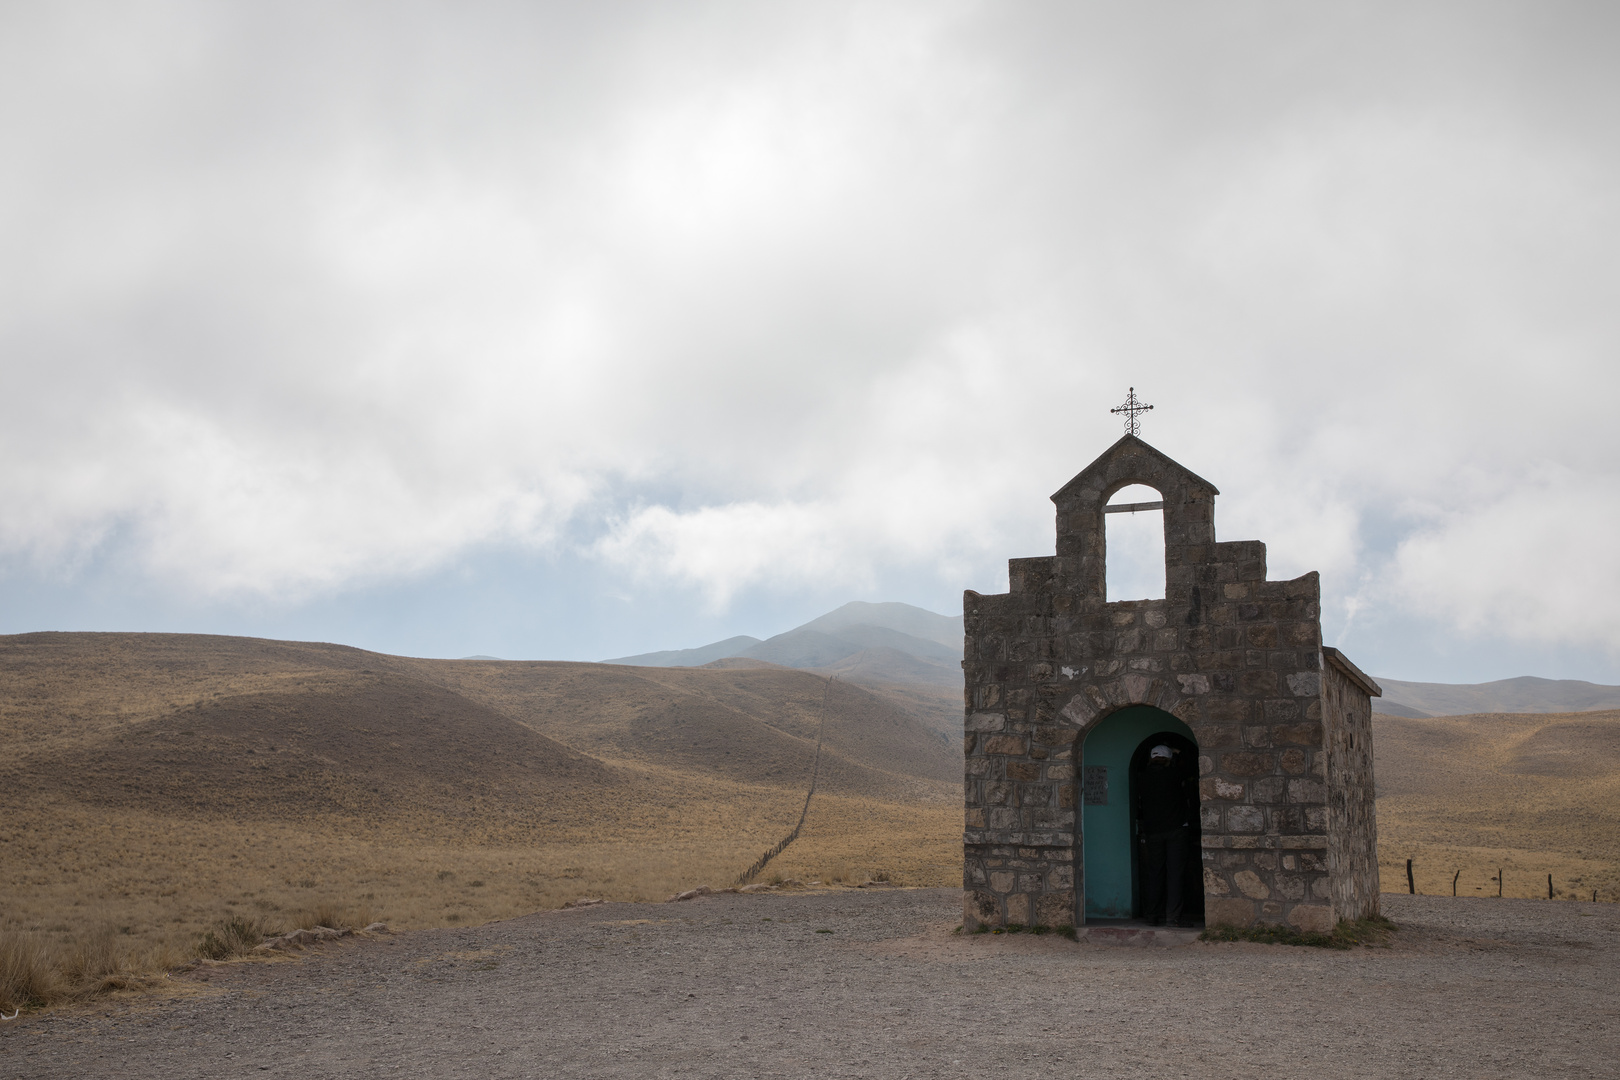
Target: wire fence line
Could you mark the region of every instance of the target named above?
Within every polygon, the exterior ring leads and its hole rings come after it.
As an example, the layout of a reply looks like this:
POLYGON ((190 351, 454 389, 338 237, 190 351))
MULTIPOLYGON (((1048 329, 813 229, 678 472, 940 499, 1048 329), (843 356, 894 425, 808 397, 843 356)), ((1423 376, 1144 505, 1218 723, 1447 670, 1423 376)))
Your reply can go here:
POLYGON ((761 856, 735 881, 734 885, 740 886, 748 883, 762 871, 770 861, 780 854, 799 836, 805 822, 812 797, 815 792, 819 776, 828 699, 832 685, 837 676, 830 676, 827 681, 821 703, 816 747, 811 776, 800 817, 791 832, 761 856))
POLYGON ((1380 866, 1380 875, 1386 887, 1391 878, 1383 872, 1389 868, 1408 893, 1415 895, 1446 895, 1445 889, 1449 884, 1449 895, 1454 897, 1475 895, 1502 898, 1620 902, 1620 893, 1580 878, 1558 884, 1554 873, 1512 865, 1478 867, 1474 864, 1458 868, 1456 863, 1437 860, 1453 871, 1449 878, 1442 878, 1439 891, 1427 892, 1418 888, 1414 870, 1417 859, 1407 858, 1402 869, 1399 863, 1391 867, 1380 866), (1459 892, 1464 873, 1469 873, 1470 892, 1459 892), (1471 885, 1486 873, 1484 886, 1471 885), (1512 892, 1506 887, 1511 880, 1512 892))

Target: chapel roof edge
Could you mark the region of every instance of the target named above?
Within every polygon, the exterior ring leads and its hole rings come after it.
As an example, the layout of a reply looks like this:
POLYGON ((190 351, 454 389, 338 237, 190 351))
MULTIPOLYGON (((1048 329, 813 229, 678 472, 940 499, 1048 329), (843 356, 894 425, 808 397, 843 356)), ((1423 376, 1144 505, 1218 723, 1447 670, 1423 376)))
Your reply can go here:
POLYGON ((1050 497, 1055 503, 1070 490, 1080 484, 1091 474, 1103 468, 1116 457, 1129 450, 1147 453, 1169 468, 1181 474, 1191 483, 1206 490, 1212 495, 1218 495, 1219 491, 1214 485, 1137 436, 1125 434, 1072 478, 1050 497))
POLYGON ((1325 660, 1352 681, 1371 697, 1383 697, 1383 691, 1377 682, 1363 672, 1337 649, 1323 645, 1322 652, 1325 660))

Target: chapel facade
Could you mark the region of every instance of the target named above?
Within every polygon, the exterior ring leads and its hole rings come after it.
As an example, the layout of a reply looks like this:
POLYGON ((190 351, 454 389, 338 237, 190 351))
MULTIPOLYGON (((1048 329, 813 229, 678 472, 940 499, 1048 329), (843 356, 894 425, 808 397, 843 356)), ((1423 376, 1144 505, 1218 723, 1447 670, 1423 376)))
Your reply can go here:
POLYGON ((1319 578, 1315 571, 1288 581, 1267 581, 1264 543, 1215 540, 1214 486, 1133 435, 1125 435, 1052 497, 1056 507, 1056 555, 1010 560, 1007 594, 964 593, 965 731, 964 928, 1010 925, 1075 926, 1141 916, 1140 884, 1131 787, 1152 742, 1184 747, 1189 778, 1196 769, 1197 813, 1189 908, 1211 925, 1273 923, 1316 932, 1378 912, 1378 889, 1370 702, 1381 688, 1321 639, 1319 578), (1165 598, 1111 602, 1106 595, 1105 513, 1111 495, 1129 485, 1147 485, 1163 496, 1165 598))

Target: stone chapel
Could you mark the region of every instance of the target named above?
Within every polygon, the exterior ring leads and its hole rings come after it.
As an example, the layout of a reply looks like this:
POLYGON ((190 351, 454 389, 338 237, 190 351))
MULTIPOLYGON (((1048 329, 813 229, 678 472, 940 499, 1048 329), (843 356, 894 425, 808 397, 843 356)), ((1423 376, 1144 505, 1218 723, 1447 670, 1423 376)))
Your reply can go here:
MULTIPOLYGON (((1131 785, 1151 743, 1174 742, 1196 766, 1198 809, 1193 859, 1202 858, 1202 916, 1209 925, 1272 923, 1318 932, 1377 912, 1379 895, 1370 703, 1382 690, 1340 653, 1322 645, 1317 572, 1286 581, 1267 580, 1264 543, 1215 540, 1213 485, 1128 433, 1051 497, 1056 506, 1056 555, 1010 560, 1007 594, 965 593, 965 733, 964 925, 967 930, 1016 924, 1058 927, 1130 919, 1141 914, 1131 785), (1116 491, 1141 484, 1159 491, 1163 504, 1135 503, 1137 510, 1163 509, 1165 598, 1111 601, 1106 594, 1105 514, 1116 491)), ((1197 866, 1190 866, 1189 909, 1197 914, 1197 866)))

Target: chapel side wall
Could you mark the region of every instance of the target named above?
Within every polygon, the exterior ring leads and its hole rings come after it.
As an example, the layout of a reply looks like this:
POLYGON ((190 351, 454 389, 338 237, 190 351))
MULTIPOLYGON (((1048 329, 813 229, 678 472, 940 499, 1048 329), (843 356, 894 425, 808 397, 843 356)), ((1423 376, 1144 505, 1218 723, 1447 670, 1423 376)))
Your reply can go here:
POLYGON ((1327 742, 1329 813, 1328 866, 1332 883, 1332 901, 1335 920, 1356 920, 1378 914, 1380 885, 1377 855, 1376 808, 1370 696, 1330 663, 1324 667, 1323 700, 1327 742))

